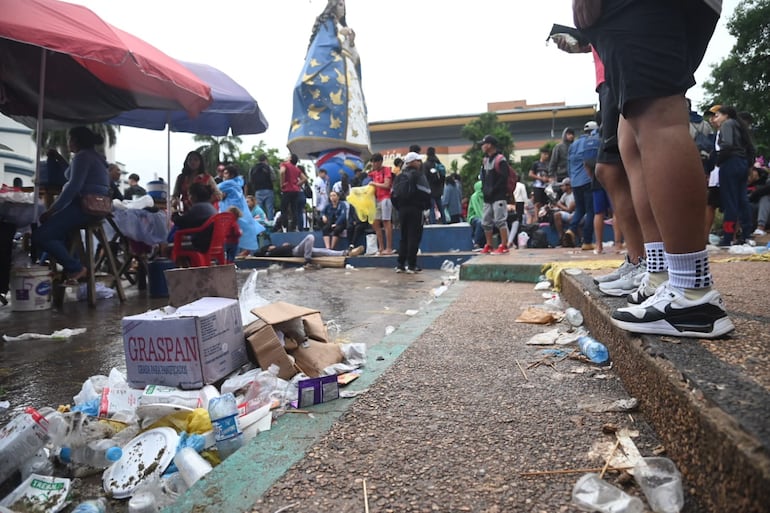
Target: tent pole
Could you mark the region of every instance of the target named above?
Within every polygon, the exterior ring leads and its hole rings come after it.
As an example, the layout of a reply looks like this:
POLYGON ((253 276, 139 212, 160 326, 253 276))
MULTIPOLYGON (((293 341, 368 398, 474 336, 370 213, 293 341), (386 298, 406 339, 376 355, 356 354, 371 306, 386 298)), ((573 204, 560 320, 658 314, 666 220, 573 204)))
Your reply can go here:
POLYGON ((45 48, 41 48, 40 72, 39 93, 37 120, 36 143, 35 176, 33 188, 34 217, 37 221, 39 208, 39 191, 40 169, 41 151, 43 124, 45 87, 47 60, 47 52, 45 48))
POLYGON ((167 202, 167 221, 170 226, 171 212, 171 203, 172 199, 171 197, 173 190, 173 186, 171 182, 170 155, 170 119, 168 119, 169 115, 167 113, 167 121, 166 125, 167 129, 167 181, 168 185, 167 202))

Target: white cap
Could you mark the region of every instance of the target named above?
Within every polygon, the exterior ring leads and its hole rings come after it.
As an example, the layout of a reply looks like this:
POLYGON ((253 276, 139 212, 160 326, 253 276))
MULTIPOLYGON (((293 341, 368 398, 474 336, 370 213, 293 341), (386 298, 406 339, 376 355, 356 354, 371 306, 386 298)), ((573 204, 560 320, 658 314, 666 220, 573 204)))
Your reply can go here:
POLYGON ((421 160, 420 156, 418 153, 414 152, 408 152, 404 159, 404 164, 408 164, 414 161, 421 160))
POLYGON ((598 128, 598 124, 596 122, 592 121, 588 121, 584 126, 584 131, 592 131, 598 128))

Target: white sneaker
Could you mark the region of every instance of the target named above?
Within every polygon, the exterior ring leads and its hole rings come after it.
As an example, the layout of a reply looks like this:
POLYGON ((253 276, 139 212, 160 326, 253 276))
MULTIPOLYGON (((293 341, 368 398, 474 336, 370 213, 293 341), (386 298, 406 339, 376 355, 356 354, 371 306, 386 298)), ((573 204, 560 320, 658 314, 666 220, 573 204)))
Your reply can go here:
POLYGON ((643 304, 648 299, 654 295, 657 289, 649 283, 649 272, 645 272, 642 277, 638 288, 626 297, 629 306, 643 304))
POLYGON ((753 236, 764 236, 766 235, 766 231, 760 228, 756 228, 752 233, 753 236))
POLYGON ((618 279, 613 281, 599 283, 599 289, 603 294, 611 296, 620 297, 626 296, 632 293, 638 289, 641 283, 643 277, 646 273, 646 266, 643 262, 630 269, 618 279))
POLYGON ((593 279, 594 283, 598 285, 601 283, 614 281, 619 279, 625 274, 631 270, 639 265, 639 263, 633 264, 626 256, 626 258, 620 267, 610 273, 603 275, 598 276, 593 279))
POLYGON ((617 309, 612 314, 612 324, 630 332, 681 337, 708 338, 717 338, 734 330, 734 326, 726 313, 722 298, 717 290, 711 290, 698 300, 688 300, 683 293, 672 287, 667 282, 660 286, 654 295, 642 304, 617 309))

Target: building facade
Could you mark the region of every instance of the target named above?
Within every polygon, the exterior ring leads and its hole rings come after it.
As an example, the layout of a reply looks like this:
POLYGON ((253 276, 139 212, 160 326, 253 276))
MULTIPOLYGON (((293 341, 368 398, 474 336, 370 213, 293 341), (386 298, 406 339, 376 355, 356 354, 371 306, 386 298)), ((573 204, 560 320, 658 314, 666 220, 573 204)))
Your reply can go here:
MULTIPOLYGON (((412 144, 420 144, 423 154, 428 146, 436 147, 437 156, 446 164, 456 160, 460 169, 465 162, 462 156, 471 146, 473 142, 463 138, 461 132, 464 126, 477 119, 482 114, 455 115, 387 121, 369 122, 372 151, 382 153, 385 159, 386 165, 392 164, 393 159, 404 156, 412 144)), ((512 157, 514 161, 520 160, 521 156, 535 154, 542 145, 552 140, 560 140, 562 132, 566 127, 573 127, 579 134, 586 122, 594 119, 596 112, 595 105, 566 106, 563 102, 533 105, 527 105, 525 100, 507 102, 489 103, 486 111, 496 113, 498 122, 508 125, 514 141, 514 153, 512 157)))

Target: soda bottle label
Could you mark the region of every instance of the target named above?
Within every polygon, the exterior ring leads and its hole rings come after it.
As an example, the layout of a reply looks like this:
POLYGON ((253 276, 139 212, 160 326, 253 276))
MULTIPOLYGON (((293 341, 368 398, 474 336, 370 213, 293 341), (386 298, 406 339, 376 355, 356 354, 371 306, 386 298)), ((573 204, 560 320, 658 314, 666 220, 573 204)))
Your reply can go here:
POLYGON ((220 418, 212 422, 214 428, 215 440, 218 441, 223 441, 235 437, 240 434, 235 414, 233 415, 220 418))

